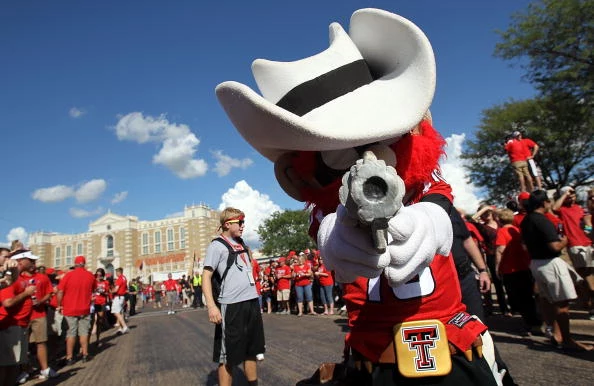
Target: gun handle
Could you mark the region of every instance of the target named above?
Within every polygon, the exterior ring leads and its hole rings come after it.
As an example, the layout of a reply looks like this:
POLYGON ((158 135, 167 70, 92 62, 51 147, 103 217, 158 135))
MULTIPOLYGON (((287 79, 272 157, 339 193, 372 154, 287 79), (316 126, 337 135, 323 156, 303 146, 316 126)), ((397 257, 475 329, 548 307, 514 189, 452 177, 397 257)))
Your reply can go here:
POLYGON ((387 246, 387 234, 388 220, 384 218, 379 219, 375 219, 371 224, 371 232, 373 243, 375 248, 378 253, 385 253, 387 246))

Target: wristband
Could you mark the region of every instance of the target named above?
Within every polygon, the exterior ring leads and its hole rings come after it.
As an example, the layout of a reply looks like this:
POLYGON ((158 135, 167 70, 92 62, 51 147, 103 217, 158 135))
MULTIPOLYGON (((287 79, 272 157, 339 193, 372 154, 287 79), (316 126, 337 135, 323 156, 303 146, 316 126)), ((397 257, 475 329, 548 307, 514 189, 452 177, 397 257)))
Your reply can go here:
POLYGON ((486 273, 487 271, 487 269, 486 268, 485 268, 478 269, 478 272, 481 273, 486 273))

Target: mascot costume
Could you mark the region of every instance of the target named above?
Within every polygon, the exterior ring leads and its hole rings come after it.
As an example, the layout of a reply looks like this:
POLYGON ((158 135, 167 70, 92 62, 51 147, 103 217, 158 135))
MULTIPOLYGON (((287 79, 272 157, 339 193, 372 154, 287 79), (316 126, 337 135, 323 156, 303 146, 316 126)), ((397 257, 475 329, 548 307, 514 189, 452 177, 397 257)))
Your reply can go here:
POLYGON ((345 363, 323 364, 314 375, 300 384, 372 385, 433 384, 472 384, 491 385, 500 384, 501 376, 494 361, 492 340, 481 321, 465 312, 453 260, 450 255, 453 228, 449 217, 453 199, 450 186, 441 178, 438 162, 443 153, 444 140, 433 127, 429 109, 434 94, 436 78, 435 60, 429 40, 418 27, 403 17, 379 9, 361 9, 352 15, 348 34, 337 22, 330 25, 330 47, 323 52, 294 62, 278 62, 260 59, 253 61, 252 70, 261 95, 245 85, 235 82, 224 82, 216 88, 217 97, 237 130, 260 153, 273 162, 277 181, 291 197, 307 203, 311 212, 310 235, 314 237, 329 269, 334 270, 337 281, 343 283, 343 296, 348 310, 349 330, 345 340, 345 363))

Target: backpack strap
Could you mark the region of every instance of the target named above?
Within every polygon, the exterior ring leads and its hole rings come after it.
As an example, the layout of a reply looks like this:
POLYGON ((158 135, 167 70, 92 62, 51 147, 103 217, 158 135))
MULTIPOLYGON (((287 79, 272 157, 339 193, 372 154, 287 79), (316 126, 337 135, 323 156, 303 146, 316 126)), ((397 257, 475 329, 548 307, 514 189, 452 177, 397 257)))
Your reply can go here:
POLYGON ((244 249, 240 250, 235 250, 228 241, 221 237, 217 237, 211 241, 217 241, 221 243, 227 247, 228 251, 228 256, 225 270, 221 278, 221 286, 224 281, 226 277, 229 270, 236 260, 238 256, 242 253, 247 253, 251 263, 251 256, 245 244, 241 238, 238 240, 244 249))

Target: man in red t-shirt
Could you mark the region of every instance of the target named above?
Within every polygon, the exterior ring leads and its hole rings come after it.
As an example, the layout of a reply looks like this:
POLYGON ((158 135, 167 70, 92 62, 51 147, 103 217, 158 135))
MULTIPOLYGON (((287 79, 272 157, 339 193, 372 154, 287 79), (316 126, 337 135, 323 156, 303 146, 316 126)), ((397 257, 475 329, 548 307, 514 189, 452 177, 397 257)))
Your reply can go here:
POLYGON ((58 286, 57 301, 58 304, 57 311, 62 312, 67 322, 68 329, 66 337, 66 365, 70 365, 74 363, 74 349, 76 342, 76 337, 78 336, 81 349, 83 363, 89 360, 88 349, 88 344, 90 329, 90 311, 92 295, 96 288, 96 281, 92 273, 85 269, 86 260, 84 256, 76 256, 74 261, 75 269, 67 273, 60 281, 58 286))
POLYGON ((25 280, 30 284, 36 285, 36 292, 32 298, 33 306, 29 326, 30 335, 29 340, 30 343, 36 343, 36 348, 37 356, 40 366, 40 379, 55 378, 58 374, 48 366, 48 359, 47 342, 48 338, 47 325, 48 327, 46 308, 47 303, 52 295, 53 289, 49 279, 44 273, 37 272, 35 260, 31 260, 31 263, 24 263, 27 259, 23 259, 23 264, 19 259, 19 264, 26 265, 20 275, 25 280))
POLYGON ((116 278, 112 292, 114 296, 112 302, 112 307, 111 311, 116 318, 117 324, 120 327, 117 332, 121 334, 129 332, 129 328, 126 324, 124 316, 125 297, 128 289, 128 283, 126 278, 123 273, 123 268, 116 268, 116 278))
POLYGON ((38 258, 29 251, 21 251, 12 257, 12 261, 6 264, 14 267, 17 262, 18 270, 11 269, 11 275, 10 284, 0 290, 0 380, 4 380, 2 384, 16 384, 19 365, 27 363, 28 359, 27 352, 27 330, 32 309, 32 297, 35 293, 36 287, 16 273, 27 269, 38 258))
POLYGON ((538 150, 538 145, 531 140, 526 138, 522 138, 522 134, 518 131, 514 131, 512 135, 512 139, 508 140, 505 145, 505 149, 508 154, 511 164, 519 180, 521 191, 531 191, 535 189, 529 169, 528 160, 533 158, 536 154, 538 150))
POLYGON ((291 285, 292 271, 290 266, 286 265, 286 258, 281 256, 278 260, 279 266, 275 270, 277 293, 277 301, 278 305, 277 314, 290 314, 289 301, 290 291, 291 285))
POLYGON ((585 211, 581 206, 576 203, 576 192, 572 187, 566 186, 561 188, 559 197, 553 205, 552 209, 559 217, 563 225, 563 231, 567 237, 568 242, 567 249, 573 265, 576 270, 587 282, 589 292, 584 300, 591 310, 590 315, 594 318, 594 266, 592 242, 583 229, 585 211))
POLYGON ((174 306, 178 297, 178 285, 177 281, 172 278, 172 274, 168 272, 168 280, 164 281, 163 285, 164 284, 167 297, 167 300, 169 308, 168 315, 175 315, 174 306))

